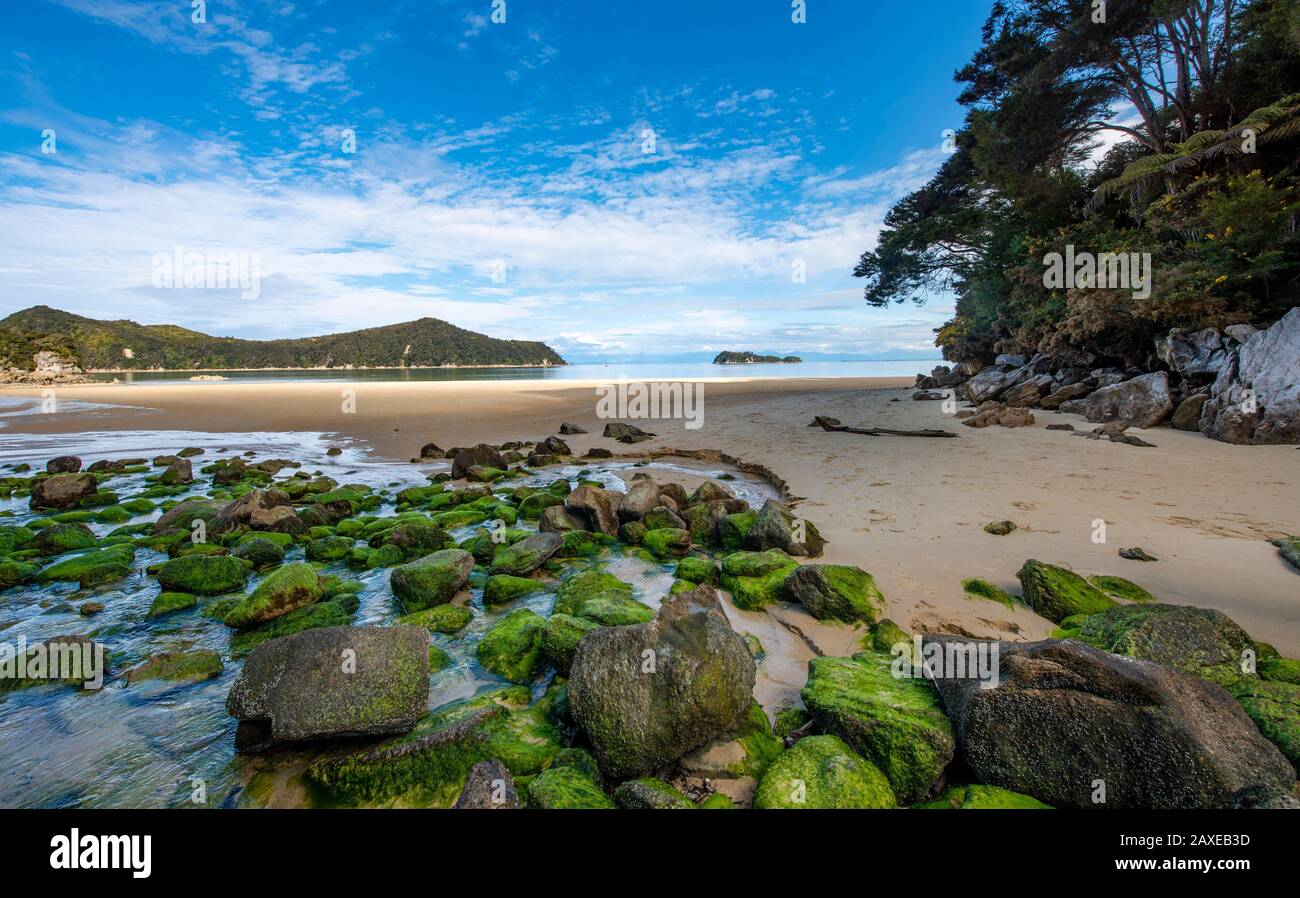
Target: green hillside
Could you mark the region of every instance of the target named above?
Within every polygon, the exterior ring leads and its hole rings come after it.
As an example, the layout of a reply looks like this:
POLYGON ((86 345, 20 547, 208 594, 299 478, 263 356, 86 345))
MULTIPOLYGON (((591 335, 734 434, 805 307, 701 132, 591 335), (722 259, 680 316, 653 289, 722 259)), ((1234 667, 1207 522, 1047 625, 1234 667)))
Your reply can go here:
POLYGON ((128 320, 100 321, 41 306, 36 306, 0 319, 0 366, 32 367, 31 356, 41 349, 52 349, 70 355, 82 368, 119 370, 170 369, 308 368, 321 367, 400 367, 498 365, 532 366, 565 365, 564 360, 544 343, 494 339, 432 318, 345 333, 306 338, 260 341, 211 336, 172 325, 141 325, 128 320))

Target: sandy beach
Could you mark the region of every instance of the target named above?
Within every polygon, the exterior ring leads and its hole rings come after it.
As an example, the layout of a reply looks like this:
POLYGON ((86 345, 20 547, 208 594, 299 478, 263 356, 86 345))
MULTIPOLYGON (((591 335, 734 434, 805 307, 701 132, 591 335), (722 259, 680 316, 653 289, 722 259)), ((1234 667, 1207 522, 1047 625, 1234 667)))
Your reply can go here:
MULTIPOLYGON (((546 437, 568 420, 591 433, 565 438, 577 454, 599 445, 623 456, 677 449, 713 449, 769 468, 787 482, 796 509, 830 540, 823 561, 857 565, 873 573, 887 597, 890 617, 912 630, 1012 639, 1043 638, 1051 625, 1028 610, 966 598, 959 583, 976 575, 1017 593, 1016 572, 1029 557, 1066 565, 1083 574, 1116 574, 1137 581, 1162 601, 1219 609, 1290 657, 1300 654, 1300 581, 1267 540, 1300 531, 1300 493, 1294 476, 1300 459, 1293 446, 1235 446, 1163 427, 1141 433, 1155 448, 1137 448, 1044 429, 1049 423, 1071 423, 1085 433, 1091 427, 1078 416, 1036 410, 1033 428, 965 428, 936 402, 913 402, 909 381, 898 379, 721 379, 705 384, 703 427, 687 430, 680 420, 634 421, 658 437, 631 447, 601 437, 594 383, 521 381, 385 383, 225 383, 59 387, 58 399, 98 404, 75 413, 10 416, 2 435, 141 430, 179 430, 212 432, 319 431, 363 445, 377 458, 408 460, 428 441, 446 447, 546 437), (836 434, 807 426, 814 415, 834 416, 849 425, 900 429, 943 428, 958 434, 958 440, 836 434), (1116 553, 1127 546, 1140 546, 1161 560, 1154 563, 1127 561, 1116 553), (984 523, 1012 519, 1020 528, 1005 538, 984 533, 984 523), (343 412, 348 390, 355 391, 355 413, 343 412), (1105 521, 1105 542, 1094 541, 1097 521, 1105 521)), ((39 402, 39 391, 3 387, 0 395, 39 402)))

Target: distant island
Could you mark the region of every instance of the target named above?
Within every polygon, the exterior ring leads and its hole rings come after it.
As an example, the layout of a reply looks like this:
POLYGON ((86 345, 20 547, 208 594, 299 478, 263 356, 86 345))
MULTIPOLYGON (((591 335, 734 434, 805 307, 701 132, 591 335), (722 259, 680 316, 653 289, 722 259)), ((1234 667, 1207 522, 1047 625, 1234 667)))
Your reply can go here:
POLYGON ((750 351, 740 352, 725 351, 718 354, 714 359, 712 364, 723 365, 746 364, 790 364, 801 363, 802 359, 796 356, 788 356, 784 357, 765 355, 758 355, 750 351))
POLYGON ((130 320, 101 321, 37 305, 0 320, 0 372, 10 367, 31 370, 36 352, 52 351, 87 370, 176 370, 457 367, 485 366, 542 367, 567 365, 564 359, 543 342, 495 339, 433 318, 331 335, 295 339, 253 340, 211 336, 173 325, 141 325, 130 320))

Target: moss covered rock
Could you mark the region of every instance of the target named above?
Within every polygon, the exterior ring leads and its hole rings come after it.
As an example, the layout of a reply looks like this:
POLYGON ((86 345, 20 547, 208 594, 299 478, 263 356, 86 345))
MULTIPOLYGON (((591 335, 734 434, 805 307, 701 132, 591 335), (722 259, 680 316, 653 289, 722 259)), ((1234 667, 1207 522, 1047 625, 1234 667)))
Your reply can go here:
POLYGON ((1120 606, 1088 617, 1079 628, 1075 638, 1106 651, 1152 661, 1229 686, 1247 673, 1242 664, 1255 647, 1248 634, 1223 613, 1215 610, 1162 604, 1120 606))
POLYGON ((885 600, 870 574, 856 567, 840 565, 804 565, 795 569, 784 581, 783 590, 787 597, 802 604, 815 618, 848 622, 859 621, 873 622, 884 612, 885 600))
POLYGON ((542 631, 542 648, 545 659, 564 677, 569 674, 573 657, 579 642, 586 633, 600 626, 598 623, 563 613, 555 613, 546 621, 542 631))
POLYGON ((131 544, 121 544, 102 549, 92 550, 56 563, 39 571, 35 578, 40 582, 65 581, 77 581, 82 588, 88 588, 126 577, 130 573, 135 550, 131 544))
POLYGON ((198 596, 188 593, 163 591, 155 598, 146 616, 150 618, 159 617, 177 611, 194 607, 198 602, 198 596))
POLYGON ((1090 584, 1113 598, 1134 603, 1147 603, 1155 601, 1155 597, 1144 588, 1122 577, 1107 575, 1095 575, 1088 578, 1090 584))
POLYGON ((981 785, 955 785, 947 787, 940 796, 934 800, 912 806, 923 809, 1051 809, 1050 805, 1045 804, 1030 796, 993 786, 981 785))
POLYGON ((904 802, 916 801, 928 793, 954 755, 956 745, 954 730, 934 689, 925 679, 893 676, 891 657, 873 652, 861 652, 850 658, 813 658, 809 663, 809 677, 800 697, 822 731, 836 735, 887 774, 896 795, 904 802))
POLYGON ((129 684, 147 680, 187 681, 198 681, 210 679, 220 676, 224 668, 220 655, 216 651, 204 649, 179 652, 163 652, 152 655, 140 665, 127 671, 126 677, 129 684))
POLYGON ((216 595, 241 590, 247 578, 249 567, 243 560, 230 556, 194 554, 176 558, 165 563, 157 570, 157 579, 164 590, 191 593, 199 595, 216 595))
POLYGON ((560 534, 548 532, 539 532, 499 549, 495 554, 489 569, 492 574, 508 574, 516 576, 526 576, 541 567, 563 546, 563 539, 560 534))
POLYGON ((804 737, 769 766, 758 787, 753 806, 762 809, 882 809, 895 807, 897 803, 889 782, 885 775, 834 735, 804 737))
POLYGON ((241 629, 253 627, 317 602, 323 596, 323 588, 317 571, 308 563, 298 562, 283 566, 270 573, 255 589, 252 593, 230 610, 225 619, 227 626, 241 629))
POLYGON ((721 546, 725 549, 734 551, 743 549, 748 543, 748 536, 753 527, 757 514, 752 511, 745 511, 728 515, 718 522, 718 536, 721 546))
POLYGON ((543 665, 542 650, 542 632, 545 621, 540 616, 528 609, 519 609, 512 612, 499 621, 485 634, 476 651, 477 660, 486 669, 512 682, 526 684, 533 682, 541 671, 543 665))
POLYGON ((616 804, 621 808, 631 810, 673 809, 695 809, 695 804, 671 785, 661 780, 652 778, 643 778, 624 782, 615 789, 613 797, 616 804))
POLYGON ((539 809, 616 809, 616 805, 601 789, 598 784, 573 767, 554 767, 542 772, 528 783, 529 806, 539 809))
POLYGON ((2 560, 0 564, 0 592, 26 582, 34 578, 38 570, 37 565, 21 562, 2 560))
POLYGON ((693 546, 691 533, 685 530, 676 528, 649 529, 642 538, 642 545, 657 558, 663 560, 681 557, 689 552, 693 546))
POLYGON ((451 604, 444 604, 400 617, 397 622, 402 625, 419 626, 434 632, 449 634, 459 633, 472 621, 472 613, 467 607, 451 604))
POLYGON ((34 541, 34 547, 45 555, 57 555, 72 551, 77 551, 97 546, 98 541, 93 531, 83 523, 61 523, 39 530, 34 541))
POLYGON ((510 602, 543 589, 544 585, 538 580, 502 574, 489 576, 483 591, 483 599, 485 603, 491 605, 502 604, 510 602))
POLYGON ((449 602, 466 583, 474 566, 473 556, 460 549, 444 549, 393 569, 390 576, 390 584, 393 594, 406 612, 413 612, 449 602))
POLYGON ((736 606, 744 610, 757 610, 781 599, 786 578, 798 567, 798 563, 777 548, 761 552, 737 552, 724 557, 721 564, 720 585, 731 592, 736 606))
POLYGON ((1230 687, 1230 691, 1248 715, 1257 725, 1261 734, 1278 748, 1296 770, 1300 773, 1300 686, 1291 683, 1243 678, 1230 687))
MULTIPOLYGON (((277 617, 255 628, 243 630, 232 636, 230 647, 232 656, 239 657, 247 655, 260 645, 269 640, 302 632, 307 630, 351 625, 356 606, 341 599, 330 601, 321 601, 277 617)), ((214 609, 212 616, 225 620, 220 609, 214 609)), ((230 613, 227 607, 225 614, 230 613)))
POLYGON ((676 578, 696 584, 714 585, 717 581, 718 575, 717 565, 710 560, 696 556, 692 556, 681 559, 677 564, 674 574, 676 578))
POLYGON ((1084 578, 1065 568, 1040 562, 1032 559, 1024 563, 1017 576, 1021 583, 1025 602, 1038 614, 1054 622, 1059 622, 1067 617, 1078 614, 1091 614, 1107 610, 1116 604, 1110 597, 1087 582, 1084 578))
POLYGON ((285 555, 285 549, 273 541, 265 538, 260 535, 254 535, 253 538, 240 542, 231 553, 234 557, 242 559, 250 563, 255 569, 262 569, 274 566, 283 562, 285 555))
POLYGON ((682 771, 689 775, 712 779, 736 779, 744 777, 758 778, 785 748, 783 738, 776 735, 766 713, 757 703, 753 701, 739 728, 685 755, 679 762, 682 771))
POLYGON ((985 579, 979 578, 967 578, 962 581, 962 588, 966 595, 973 598, 994 601, 1008 608, 1014 608, 1016 601, 1016 597, 985 579))
POLYGON ((351 538, 335 535, 310 540, 305 547, 305 554, 308 560, 325 563, 342 560, 348 555, 354 544, 351 538))

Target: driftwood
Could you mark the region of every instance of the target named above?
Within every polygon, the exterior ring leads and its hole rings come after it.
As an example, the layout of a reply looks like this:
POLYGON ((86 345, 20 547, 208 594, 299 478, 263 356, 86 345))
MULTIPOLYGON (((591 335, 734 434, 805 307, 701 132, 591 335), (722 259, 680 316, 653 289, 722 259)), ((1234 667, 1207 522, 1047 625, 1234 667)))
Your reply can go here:
POLYGON ((927 429, 919 430, 896 430, 881 428, 854 428, 842 425, 837 419, 817 416, 809 426, 820 426, 823 430, 831 432, 842 432, 862 435, 875 436, 885 435, 892 436, 917 437, 958 438, 957 434, 942 430, 927 429))

